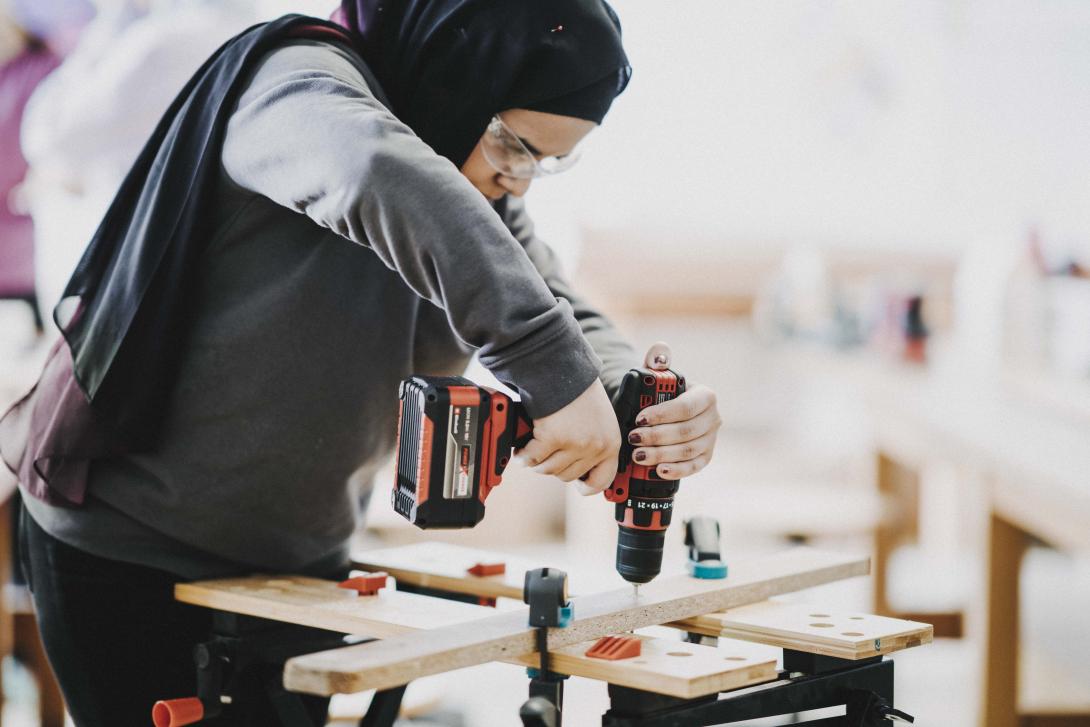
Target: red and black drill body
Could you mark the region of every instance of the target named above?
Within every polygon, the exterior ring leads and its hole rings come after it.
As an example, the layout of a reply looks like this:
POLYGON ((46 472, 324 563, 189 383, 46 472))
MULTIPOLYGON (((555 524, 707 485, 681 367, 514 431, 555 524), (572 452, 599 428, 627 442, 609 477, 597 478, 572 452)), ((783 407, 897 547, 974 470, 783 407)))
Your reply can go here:
MULTIPOLYGON (((492 489, 499 485, 513 450, 525 446, 532 437, 532 424, 521 405, 504 394, 461 377, 414 376, 401 382, 395 480, 392 496, 394 510, 422 529, 474 527, 485 515, 485 501, 492 489)), ((627 439, 642 409, 675 398, 685 391, 685 379, 672 370, 632 369, 626 374, 613 401, 622 437, 617 477, 604 494, 614 505, 618 526, 617 571, 632 583, 647 583, 660 573, 665 529, 669 527, 678 480, 662 480, 652 467, 635 463, 627 439)))
POLYGON ((634 446, 628 442, 629 433, 637 427, 636 420, 643 409, 675 398, 685 391, 685 378, 671 370, 632 369, 624 377, 614 400, 614 405, 622 438, 617 475, 612 485, 604 491, 605 498, 615 504, 615 518, 618 524, 617 571, 628 581, 636 584, 649 582, 660 573, 665 532, 671 521, 674 499, 681 481, 662 479, 653 466, 641 465, 633 459, 634 446))

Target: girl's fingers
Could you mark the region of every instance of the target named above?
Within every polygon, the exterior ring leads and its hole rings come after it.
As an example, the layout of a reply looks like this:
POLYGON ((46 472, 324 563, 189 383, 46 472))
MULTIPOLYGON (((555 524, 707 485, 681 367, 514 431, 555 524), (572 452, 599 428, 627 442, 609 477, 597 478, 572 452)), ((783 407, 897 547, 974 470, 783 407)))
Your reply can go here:
POLYGON ((538 474, 551 475, 556 475, 570 467, 573 463, 575 458, 568 452, 561 450, 557 450, 544 460, 529 468, 538 474))
POLYGON ((535 438, 528 442, 526 446, 521 449, 516 451, 516 455, 527 467, 532 468, 549 458, 558 448, 555 444, 547 443, 540 439, 535 438))
POLYGON ((715 407, 711 407, 704 410, 695 417, 681 422, 638 427, 630 432, 628 443, 639 446, 662 446, 690 442, 718 429, 722 422, 715 407))
POLYGON ((710 458, 710 453, 706 453, 687 461, 676 463, 660 464, 655 468, 660 477, 667 479, 681 479, 690 476, 703 469, 707 464, 710 458))
POLYGON ((692 419, 708 409, 716 407, 716 397, 712 390, 702 385, 697 385, 674 399, 650 406, 642 410, 637 417, 637 425, 642 426, 651 426, 668 423, 681 422, 692 419))
POLYGON ((585 496, 598 494, 611 485, 617 473, 617 460, 614 456, 605 460, 595 466, 588 472, 585 480, 576 479, 574 486, 579 493, 585 496))
POLYGON ((712 451, 715 445, 716 435, 714 431, 710 431, 696 439, 679 444, 653 447, 641 447, 633 451, 633 458, 638 464, 647 466, 663 463, 675 463, 687 461, 712 451))
POLYGON ((568 482, 579 481, 584 475, 588 475, 593 468, 594 463, 587 460, 580 460, 571 463, 566 467, 554 475, 562 481, 568 482))
POLYGON ((669 368, 672 359, 670 347, 665 343, 660 341, 653 344, 648 350, 645 356, 644 363, 645 368, 656 370, 665 370, 669 368))

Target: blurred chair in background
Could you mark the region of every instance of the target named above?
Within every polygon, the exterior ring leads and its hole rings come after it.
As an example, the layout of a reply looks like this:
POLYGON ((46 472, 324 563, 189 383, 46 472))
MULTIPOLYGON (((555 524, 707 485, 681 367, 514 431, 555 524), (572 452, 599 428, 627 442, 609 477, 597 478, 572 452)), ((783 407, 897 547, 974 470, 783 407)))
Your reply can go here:
POLYGON ((27 164, 20 150, 19 131, 27 102, 35 88, 59 63, 59 59, 45 43, 22 28, 11 15, 4 13, 0 15, 0 298, 24 300, 31 306, 37 331, 43 331, 42 317, 35 289, 34 258, 34 234, 32 219, 19 208, 17 192, 27 170, 27 164))
POLYGON ((173 98, 207 57, 226 40, 259 20, 253 0, 94 0, 97 13, 62 66, 39 87, 28 104, 22 127, 23 152, 31 165, 26 186, 29 209, 36 227, 36 283, 43 306, 49 310, 57 304, 71 273, 127 171, 173 98))

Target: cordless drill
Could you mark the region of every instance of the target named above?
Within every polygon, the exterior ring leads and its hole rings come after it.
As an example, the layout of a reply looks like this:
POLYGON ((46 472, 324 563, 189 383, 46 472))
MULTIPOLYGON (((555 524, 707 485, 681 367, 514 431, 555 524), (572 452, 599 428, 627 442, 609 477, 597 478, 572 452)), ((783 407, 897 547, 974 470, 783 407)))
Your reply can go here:
MULTIPOLYGON (((460 377, 414 376, 401 381, 395 479, 392 496, 394 510, 421 528, 473 528, 485 515, 485 501, 492 489, 499 485, 513 450, 524 446, 532 439, 533 426, 522 405, 501 392, 460 377)), ((604 494, 615 506, 615 517, 619 527, 616 568, 625 579, 635 584, 650 582, 660 572, 665 530, 670 522, 678 480, 663 480, 652 467, 636 464, 628 438, 640 411, 649 406, 675 398, 686 390, 684 378, 672 370, 632 369, 626 374, 613 401, 622 437, 617 476, 604 494)))
POLYGON ((628 440, 629 433, 637 426, 636 421, 640 412, 649 406, 673 399, 685 392, 685 378, 671 370, 632 369, 625 376, 614 400, 614 405, 622 438, 617 475, 611 486, 604 491, 606 499, 615 504, 615 516, 618 526, 616 569, 625 580, 637 585, 651 581, 660 573, 665 533, 671 521, 674 499, 681 481, 662 479, 654 467, 637 463, 632 456, 635 448, 628 440))

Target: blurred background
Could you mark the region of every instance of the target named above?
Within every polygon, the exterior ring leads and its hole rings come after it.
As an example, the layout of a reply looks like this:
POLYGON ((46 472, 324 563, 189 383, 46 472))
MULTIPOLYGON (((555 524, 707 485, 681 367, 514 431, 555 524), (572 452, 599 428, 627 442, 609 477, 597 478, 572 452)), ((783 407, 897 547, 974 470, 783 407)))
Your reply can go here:
MULTIPOLYGON (((929 621, 940 638, 931 646, 898 654, 898 704, 924 725, 1090 725, 1090 463, 1090 4, 1076 0, 1036 3, 1001 0, 781 2, 616 0, 635 74, 577 166, 560 177, 536 181, 527 202, 542 237, 559 251, 577 283, 641 349, 659 339, 672 345, 676 369, 716 390, 724 422, 714 463, 681 485, 678 510, 720 518, 727 561, 803 543, 874 555, 873 577, 819 589, 822 603, 929 621)), ((0 404, 6 406, 32 384, 54 334, 49 313, 120 180, 171 98, 212 50, 247 25, 291 11, 328 17, 331 3, 308 0, 1 0, 0 20, 0 404)), ((454 542, 517 551, 610 574, 614 533, 606 502, 581 498, 554 481, 513 468, 477 530, 443 535, 454 542), (531 520, 499 517, 505 508, 538 512, 531 520)), ((12 585, 0 621, 6 725, 60 725, 24 599, 12 585)), ((487 705, 453 694, 441 677, 419 686, 421 697, 463 713, 468 725, 514 724, 526 681, 517 668, 489 664, 476 677, 511 687, 490 691, 487 705)), ((390 509, 382 479, 359 547, 423 539, 390 509)), ((607 706, 604 686, 571 680, 567 712, 598 716, 607 706)), ((334 703, 344 723, 362 708, 357 697, 334 703)), ((670 556, 682 560, 681 528, 673 528, 670 556)), ((489 375, 478 366, 469 375, 485 384, 489 375)))

